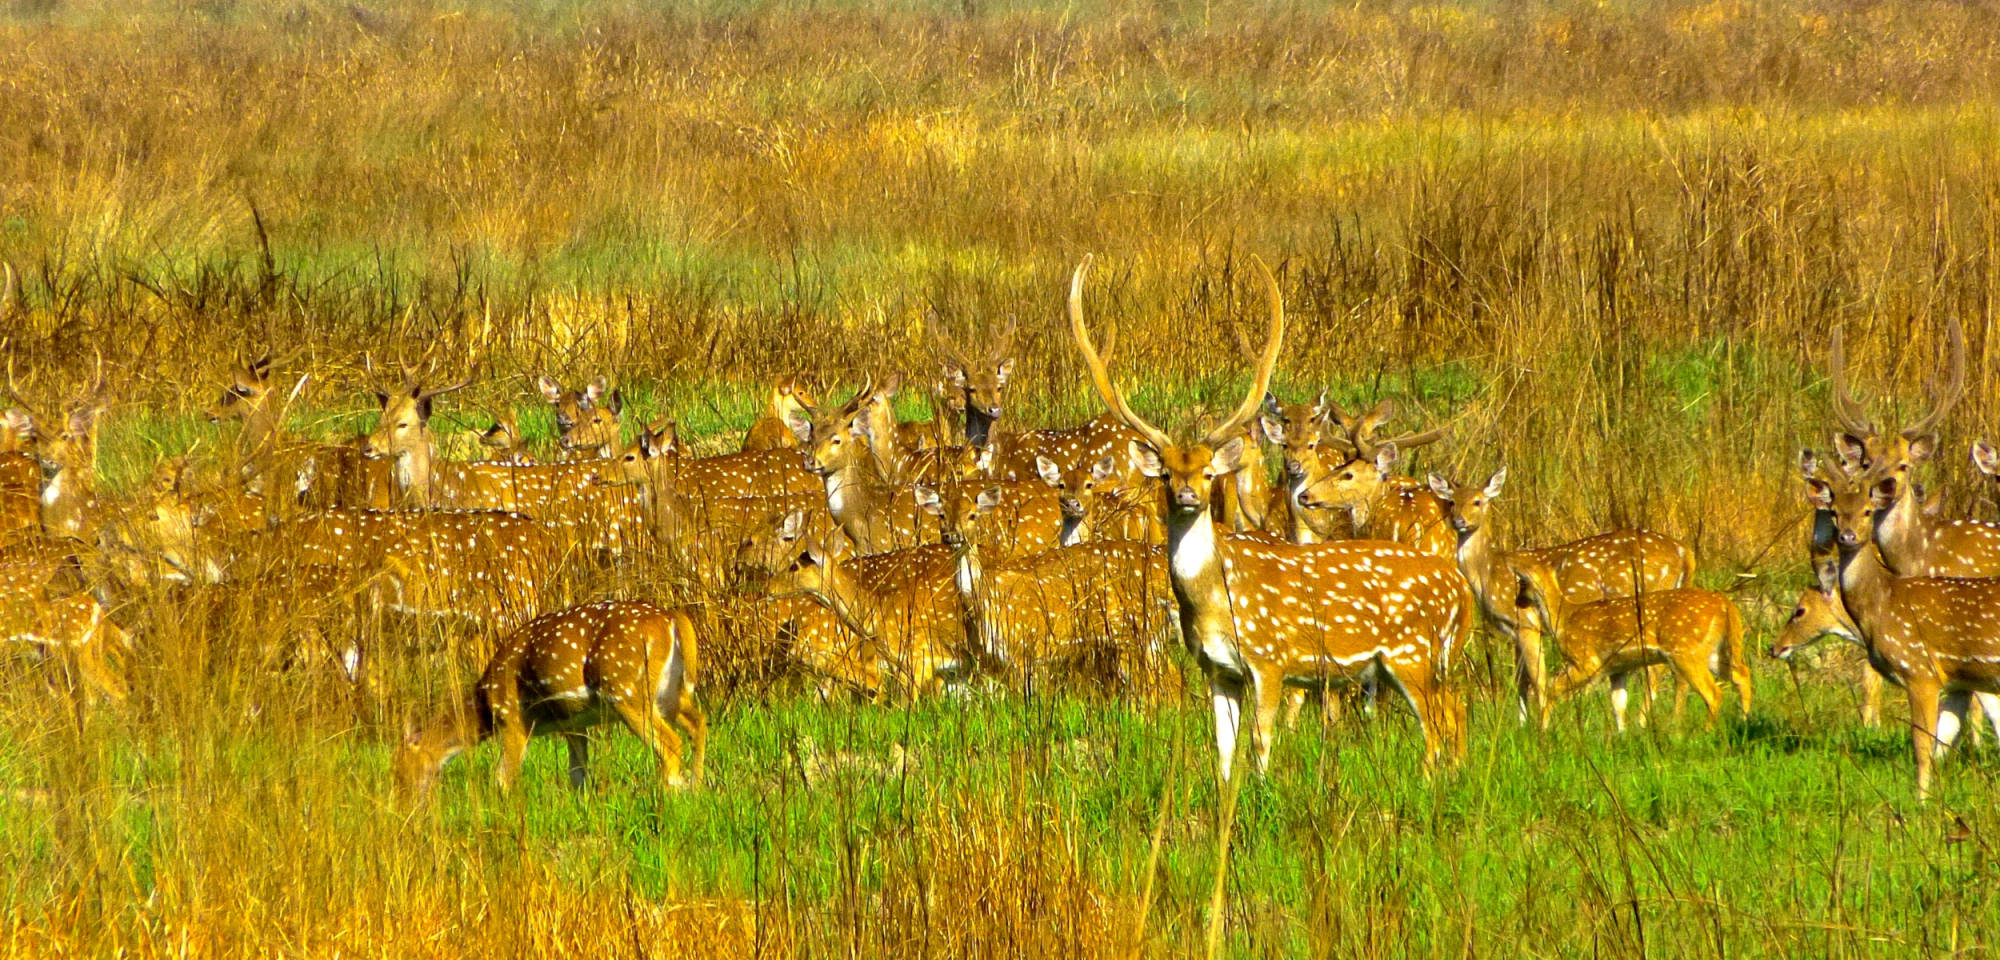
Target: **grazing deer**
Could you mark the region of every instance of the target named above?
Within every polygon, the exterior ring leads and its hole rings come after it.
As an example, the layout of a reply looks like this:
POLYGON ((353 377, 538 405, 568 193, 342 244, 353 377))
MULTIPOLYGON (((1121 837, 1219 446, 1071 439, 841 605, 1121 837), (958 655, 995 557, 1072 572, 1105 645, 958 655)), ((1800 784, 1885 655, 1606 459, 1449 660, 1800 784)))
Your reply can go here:
POLYGON ((1517 570, 1524 564, 1541 563, 1554 572, 1564 602, 1577 605, 1692 587, 1695 566, 1692 550, 1672 539, 1646 530, 1622 531, 1598 535, 1547 548, 1503 551, 1493 543, 1489 519, 1492 502, 1500 496, 1507 476, 1503 466, 1481 486, 1461 485, 1433 474, 1428 480, 1432 494, 1447 508, 1447 524, 1457 537, 1456 558, 1461 572, 1469 582, 1488 624, 1515 644, 1518 705, 1524 723, 1532 704, 1547 713, 1548 683, 1539 629, 1524 631, 1519 620, 1524 609, 1517 606, 1517 570))
POLYGON ((42 657, 54 652, 73 663, 85 689, 94 697, 114 703, 126 700, 127 684, 110 658, 131 648, 131 636, 110 617, 100 600, 84 592, 50 597, 45 586, 46 574, 38 563, 0 562, 0 643, 29 645, 42 657))
POLYGON ((741 450, 747 452, 752 451, 796 448, 799 444, 789 425, 791 418, 796 414, 802 413, 809 417, 818 403, 806 390, 800 377, 786 376, 778 379, 773 385, 763 412, 746 434, 741 450))
POLYGON ((1752 698, 1750 668, 1743 649, 1743 627, 1740 612, 1726 595, 1696 588, 1677 589, 1580 604, 1569 603, 1554 567, 1537 560, 1517 559, 1514 564, 1521 604, 1535 609, 1535 619, 1517 618, 1517 631, 1545 630, 1568 663, 1563 672, 1551 681, 1542 708, 1542 727, 1548 727, 1551 703, 1566 698, 1602 675, 1609 676, 1612 708, 1617 731, 1625 732, 1628 677, 1660 663, 1667 665, 1703 700, 1712 721, 1720 714, 1721 692, 1716 676, 1726 670, 1738 693, 1743 714, 1748 715, 1752 698))
POLYGON ((979 651, 1026 678, 1053 668, 1070 667, 1094 654, 1112 653, 1119 679, 1129 681, 1133 665, 1148 667, 1158 662, 1172 615, 1164 548, 1130 541, 1080 543, 1009 561, 991 557, 982 545, 1001 511, 1003 488, 991 485, 972 497, 942 497, 925 490, 924 506, 942 518, 947 546, 952 546, 956 565, 955 584, 979 651))
POLYGON ((660 763, 662 782, 671 789, 684 786, 679 730, 692 745, 692 781, 700 783, 705 761, 707 721, 696 699, 700 648, 693 622, 686 612, 643 601, 615 600, 584 604, 538 617, 504 640, 463 702, 404 739, 392 759, 397 785, 406 792, 427 791, 445 762, 491 737, 500 740, 501 755, 495 778, 503 792, 510 789, 519 772, 531 736, 560 732, 568 748, 570 784, 580 790, 586 781, 589 728, 617 718, 654 752, 660 763))
POLYGON ((844 532, 835 528, 821 541, 801 539, 789 565, 770 579, 771 597, 807 596, 833 613, 847 630, 867 641, 859 672, 851 662, 858 657, 849 649, 830 651, 798 650, 802 659, 823 673, 835 673, 826 665, 843 660, 836 668, 840 674, 862 673, 854 685, 866 690, 882 690, 884 674, 896 679, 905 698, 934 693, 945 682, 963 678, 975 668, 954 583, 956 565, 951 547, 936 544, 854 559, 844 532))
POLYGON ((1229 779, 1243 701, 1254 704, 1253 740, 1258 768, 1267 770, 1276 717, 1286 684, 1324 684, 1328 679, 1378 676, 1404 695, 1423 728, 1429 759, 1462 755, 1463 707, 1442 679, 1454 647, 1464 641, 1472 622, 1472 598, 1464 580, 1449 562, 1394 545, 1364 541, 1306 546, 1276 543, 1264 535, 1221 531, 1213 509, 1213 485, 1241 465, 1243 440, 1236 432, 1262 403, 1282 341, 1285 314, 1276 278, 1259 262, 1270 305, 1270 329, 1249 390, 1235 411, 1198 443, 1183 446, 1132 412, 1092 343, 1081 303, 1088 257, 1073 275, 1069 299, 1071 331, 1097 392, 1119 419, 1145 439, 1131 451, 1142 472, 1165 488, 1171 577, 1185 642, 1208 679, 1215 712, 1219 774, 1229 779))
POLYGON ((1096 540, 1141 542, 1164 546, 1167 534, 1159 517, 1160 509, 1152 490, 1119 485, 1117 459, 1108 454, 1091 463, 1065 468, 1046 456, 1037 457, 1038 472, 1045 484, 1057 491, 1061 522, 1059 544, 1065 547, 1096 540))
POLYGON ((559 446, 565 453, 598 459, 614 457, 622 450, 621 429, 623 404, 620 392, 609 386, 606 376, 597 376, 580 391, 570 390, 546 375, 538 377, 538 389, 553 408, 559 446))
POLYGON ((1933 755, 1947 748, 1962 727, 1970 697, 1982 693, 2000 693, 2000 579, 1897 577, 1882 559, 1879 519, 1894 506, 1906 481, 1891 468, 1878 478, 1868 478, 1855 489, 1839 491, 1817 478, 1807 484, 1813 506, 1833 511, 1840 558, 1839 594, 1845 612, 1865 640, 1871 665, 1888 681, 1904 689, 1909 699, 1918 795, 1928 796, 1933 755))

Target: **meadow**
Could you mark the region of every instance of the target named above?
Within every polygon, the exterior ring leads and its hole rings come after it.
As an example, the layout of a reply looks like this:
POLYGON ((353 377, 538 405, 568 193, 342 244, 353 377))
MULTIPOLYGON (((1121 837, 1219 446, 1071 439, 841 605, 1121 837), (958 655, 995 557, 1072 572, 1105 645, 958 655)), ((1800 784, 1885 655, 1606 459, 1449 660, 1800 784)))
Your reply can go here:
MULTIPOLYGON (((1829 0, 1485 3, 1012 0, 697 0, 668 8, 609 0, 331 2, 12 0, 0 10, 0 256, 19 277, 0 311, 12 389, 52 409, 81 393, 100 360, 112 375, 97 470, 113 498, 134 492, 161 457, 223 450, 229 431, 204 419, 234 360, 270 350, 306 381, 291 426, 327 438, 366 428, 398 362, 475 385, 441 400, 439 421, 470 431, 512 408, 544 450, 552 429, 533 378, 614 377, 635 423, 671 415, 701 453, 731 450, 773 376, 800 372, 837 398, 871 373, 902 372, 913 417, 938 370, 924 318, 972 344, 1009 318, 1020 325, 1006 416, 1022 424, 1074 424, 1100 411, 1060 320, 1069 270, 1093 253, 1093 314, 1119 327, 1118 362, 1141 410, 1181 424, 1233 402, 1247 367, 1230 328, 1261 322, 1249 255, 1276 269, 1292 322, 1275 391, 1402 403, 1404 424, 1452 427, 1405 469, 1473 478, 1507 465, 1501 543, 1546 543, 1629 524, 1672 532, 1696 547, 1703 584, 1732 592, 1760 651, 1808 578, 1797 452, 1828 437, 1827 338, 1844 324, 1858 387, 1885 421, 1915 416, 1951 317, 1965 325, 1972 376, 1929 477, 1954 515, 1993 516, 1965 443, 1999 433, 2000 5, 1829 0)), ((9 668, 0 697, 0 948, 13 955, 1179 955, 1207 951, 1220 876, 1222 953, 1245 956, 1983 956, 2000 940, 1993 743, 1949 759, 1937 798, 1917 803, 1894 692, 1884 729, 1855 719, 1852 656, 1792 667, 1759 658, 1756 709, 1707 728, 1692 716, 1613 738, 1601 691, 1565 705, 1547 734, 1515 725, 1503 650, 1481 637, 1456 675, 1474 701, 1469 756, 1460 771, 1426 776, 1415 723, 1396 706, 1285 735, 1269 776, 1219 794, 1199 679, 1159 704, 1075 690, 970 692, 903 706, 821 699, 750 640, 714 626, 710 771, 700 790, 659 790, 644 750, 621 731, 603 730, 592 789, 572 795, 555 744, 536 743, 518 791, 492 788, 490 747, 453 766, 431 803, 412 807, 389 792, 388 745, 472 675, 443 643, 391 657, 378 688, 358 690, 324 667, 278 668, 254 648, 275 628, 248 612, 205 617, 164 593, 129 601, 141 631, 127 704, 89 709, 49 665, 9 668)), ((644 563, 580 578, 574 592, 710 603, 672 571, 644 563)))

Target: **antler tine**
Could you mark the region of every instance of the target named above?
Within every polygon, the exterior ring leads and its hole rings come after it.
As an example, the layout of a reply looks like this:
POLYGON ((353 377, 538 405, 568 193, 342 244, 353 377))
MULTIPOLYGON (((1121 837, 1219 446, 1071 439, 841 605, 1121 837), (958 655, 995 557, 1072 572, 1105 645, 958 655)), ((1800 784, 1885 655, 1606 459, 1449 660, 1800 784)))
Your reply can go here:
POLYGON ((1005 360, 1012 351, 1014 338, 1017 330, 1017 321, 1011 314, 1007 319, 989 355, 992 362, 997 363, 1005 360))
POLYGON ((1406 450, 1434 443, 1448 435, 1449 427, 1439 427, 1431 430, 1395 438, 1385 443, 1393 443, 1400 449, 1406 450))
POLYGON ((943 331, 937 322, 938 318, 936 308, 932 307, 925 312, 923 325, 939 352, 943 354, 947 361, 962 369, 969 369, 971 365, 967 363, 958 347, 943 331))
POLYGON ((1864 439, 1876 436, 1876 428, 1867 418, 1862 406, 1852 398, 1847 389, 1845 373, 1844 327, 1834 329, 1831 346, 1830 374, 1833 397, 1835 422, 1844 430, 1864 439))
POLYGON ((0 319, 11 318, 17 295, 17 281, 15 272, 10 262, 0 261, 0 272, 4 272, 4 287, 0 287, 0 319))
POLYGON ((1282 294, 1275 276, 1261 258, 1252 256, 1262 276, 1271 307, 1270 326, 1267 342, 1259 358, 1253 382, 1243 399, 1229 417, 1208 434, 1206 443, 1225 442, 1256 413, 1263 401, 1281 349, 1284 324, 1282 294))
POLYGON ((1157 449, 1163 450, 1173 445, 1167 434, 1148 423, 1133 412, 1112 381, 1105 363, 1092 344, 1085 321, 1082 300, 1083 280, 1094 258, 1087 254, 1073 273, 1068 308, 1072 335, 1086 364, 1094 388, 1116 415, 1157 449))
POLYGON ((1962 326, 1955 314, 1947 322, 1947 337, 1950 353, 1948 380, 1942 390, 1932 389, 1934 409, 1917 423, 1900 431, 1904 439, 1914 439, 1931 432, 1946 414, 1963 395, 1965 384, 1965 346, 1962 326))
POLYGON ((475 373, 449 386, 421 391, 415 397, 420 400, 430 398, 462 389, 472 384, 477 379, 477 374, 475 373))

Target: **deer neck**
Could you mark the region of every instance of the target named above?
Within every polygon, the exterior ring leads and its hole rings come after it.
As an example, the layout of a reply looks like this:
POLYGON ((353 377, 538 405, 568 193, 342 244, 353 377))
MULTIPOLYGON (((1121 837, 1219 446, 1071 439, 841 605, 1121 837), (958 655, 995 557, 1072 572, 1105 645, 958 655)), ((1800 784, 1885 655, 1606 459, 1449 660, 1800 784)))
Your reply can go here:
POLYGON ((1221 551, 1222 533, 1214 519, 1212 508, 1196 512, 1170 511, 1167 518, 1170 565, 1174 585, 1191 605, 1200 605, 1201 601, 1219 599, 1226 589, 1221 551))
POLYGON ((678 492, 677 464, 667 463, 658 466, 647 483, 641 486, 644 507, 651 521, 656 542, 663 544, 677 543, 682 532, 686 501, 678 492))
POLYGON ((1494 583, 1503 575, 1512 575, 1496 569, 1497 556, 1492 544, 1490 527, 1483 524, 1468 534, 1460 534, 1457 558, 1460 570, 1474 591, 1476 599, 1490 619, 1511 629, 1514 620, 1512 604, 1498 604, 1494 583))
POLYGON ((875 470, 872 459, 855 455, 839 468, 825 476, 825 485, 829 514, 857 545, 871 552, 875 549, 872 525, 875 519, 887 506, 891 498, 891 492, 875 470))
POLYGON ((267 404, 257 408, 244 418, 242 428, 237 439, 236 448, 240 462, 246 465, 262 462, 270 457, 274 451, 280 435, 280 428, 277 411, 267 404))
POLYGON ((829 563, 823 568, 820 585, 810 593, 827 607, 844 626, 864 637, 878 640, 881 623, 879 598, 875 591, 856 580, 842 565, 829 563))
POLYGON ((434 445, 427 436, 423 441, 399 451, 394 456, 394 469, 396 485, 406 503, 413 506, 426 507, 436 506, 438 501, 437 478, 434 471, 434 445))
POLYGON ((988 414, 979 408, 968 391, 965 400, 965 433, 966 445, 974 447, 984 447, 997 438, 999 431, 999 419, 988 414))
POLYGON ((1058 541, 1058 546, 1073 546, 1084 542, 1090 534, 1090 526, 1089 513, 1074 517, 1066 516, 1062 518, 1058 541))
POLYGON ((1864 544, 1851 552, 1844 550, 1840 559, 1839 592, 1841 602, 1853 623, 1871 648, 1889 602, 1889 595, 1895 576, 1882 559, 1879 549, 1872 544, 1864 544))
POLYGON ((1914 488, 1906 483, 1888 510, 1877 520, 1875 540, 1881 563, 1896 576, 1920 576, 1926 573, 1928 545, 1930 527, 1914 494, 1914 488))

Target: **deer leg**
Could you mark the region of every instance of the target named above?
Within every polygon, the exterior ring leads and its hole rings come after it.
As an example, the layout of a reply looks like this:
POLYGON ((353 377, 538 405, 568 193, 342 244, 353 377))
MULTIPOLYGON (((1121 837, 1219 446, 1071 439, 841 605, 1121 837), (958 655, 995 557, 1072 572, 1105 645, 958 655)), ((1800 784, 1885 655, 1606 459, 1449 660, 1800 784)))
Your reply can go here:
MULTIPOLYGON (((1991 726, 1997 744, 2000 744, 2000 695, 1981 692, 1974 695, 1974 705, 1984 718, 1985 723, 1991 726)), ((1973 720, 1976 727, 1978 720, 1973 720)))
POLYGON ((1708 712, 1708 720, 1711 725, 1719 718, 1722 696, 1720 686, 1711 668, 1711 659, 1698 653, 1690 653, 1669 661, 1682 686, 1691 688, 1702 701, 1708 712))
POLYGON ((1540 699, 1542 729, 1546 730, 1550 722, 1553 705, 1558 701, 1566 698, 1595 679, 1601 663, 1595 658, 1588 658, 1570 664, 1548 684, 1540 699))
POLYGON ((1418 720, 1425 743, 1426 766, 1434 766, 1444 747, 1450 744, 1450 719, 1440 712, 1442 698, 1428 663, 1405 661, 1381 661, 1377 668, 1396 691, 1400 692, 1418 720))
POLYGON ((1231 776, 1235 749, 1240 725, 1244 682, 1216 673, 1211 673, 1209 682, 1214 720, 1220 779, 1226 783, 1231 776))
MULTIPOLYGON (((1864 660, 1862 664, 1861 686, 1862 692, 1861 721, 1866 728, 1878 728, 1881 723, 1881 701, 1884 681, 1880 673, 1864 660)), ((1995 718, 1996 724, 2000 724, 2000 718, 1995 718)), ((2000 731, 2000 726, 1996 726, 1996 731, 2000 731)))
POLYGON ((1629 696, 1628 687, 1629 675, 1621 672, 1611 674, 1609 678, 1610 694, 1609 694, 1616 732, 1621 735, 1625 732, 1629 696))
POLYGON ((502 793, 510 792, 523 762, 530 735, 512 710, 505 719, 500 721, 496 735, 501 753, 495 772, 496 783, 502 793))
POLYGON ((678 707, 671 721, 684 733, 692 748, 692 771, 691 782, 698 785, 702 782, 704 775, 706 742, 708 730, 705 713, 695 701, 691 691, 684 690, 679 700, 678 707))
POLYGON ((1933 752, 1935 757, 1942 758, 1951 747, 1965 726, 1966 714, 1973 700, 1970 691, 1954 689, 1942 694, 1936 723, 1937 741, 1933 752))
POLYGON ((1912 677, 1905 682, 1910 709, 1909 719, 1916 769, 1917 794, 1921 801, 1929 796, 1934 748, 1937 742, 1936 729, 1940 692, 1936 683, 1928 678, 1912 677))
POLYGON ((584 730, 565 732, 564 737, 567 749, 569 778, 572 789, 581 791, 587 784, 588 736, 584 730))
POLYGON ((1275 741, 1277 714, 1287 692, 1283 682, 1284 676, 1282 668, 1274 668, 1261 673, 1252 673, 1252 684, 1256 707, 1253 745, 1255 749, 1257 768, 1260 774, 1268 772, 1271 752, 1275 741))
POLYGON ((1514 644, 1516 657, 1515 674, 1520 724, 1524 725, 1529 722, 1531 709, 1546 713, 1548 680, 1541 631, 1535 624, 1521 623, 1514 629, 1514 644))
POLYGON ((656 756, 660 765, 662 782, 669 788, 679 788, 685 784, 681 769, 681 754, 679 738, 670 725, 647 697, 642 703, 621 699, 616 705, 617 711, 625 724, 656 756))

